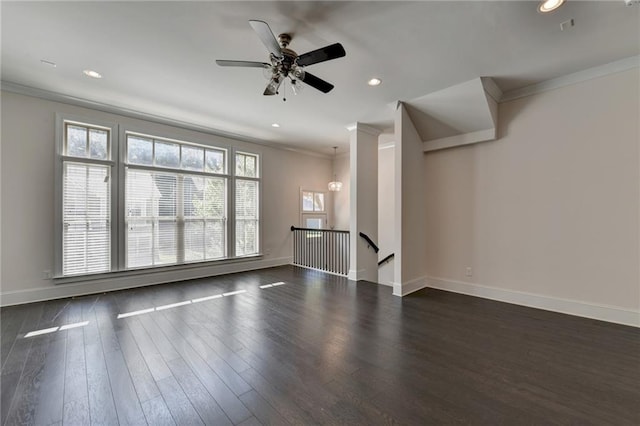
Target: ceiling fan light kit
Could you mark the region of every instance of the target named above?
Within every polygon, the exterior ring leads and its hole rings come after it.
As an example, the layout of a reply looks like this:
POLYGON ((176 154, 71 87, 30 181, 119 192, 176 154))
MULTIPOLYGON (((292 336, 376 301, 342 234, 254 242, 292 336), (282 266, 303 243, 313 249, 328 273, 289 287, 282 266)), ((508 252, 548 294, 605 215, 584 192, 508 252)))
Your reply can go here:
POLYGON ((281 34, 276 38, 266 22, 257 20, 250 20, 249 23, 270 53, 270 63, 260 62, 229 60, 216 60, 217 65, 225 67, 247 67, 262 68, 269 79, 269 82, 263 94, 267 96, 279 94, 279 89, 288 79, 294 94, 298 94, 302 87, 300 81, 324 93, 328 93, 334 88, 332 84, 306 71, 303 67, 346 56, 346 52, 341 44, 337 43, 299 55, 294 51, 288 48, 292 38, 290 34, 285 33, 281 34))

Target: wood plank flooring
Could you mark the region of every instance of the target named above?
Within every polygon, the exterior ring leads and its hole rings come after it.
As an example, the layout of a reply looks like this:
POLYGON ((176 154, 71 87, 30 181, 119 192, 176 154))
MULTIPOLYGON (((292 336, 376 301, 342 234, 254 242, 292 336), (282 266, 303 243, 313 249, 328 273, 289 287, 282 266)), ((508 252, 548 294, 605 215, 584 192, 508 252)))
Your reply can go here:
POLYGON ((391 295, 391 288, 288 266, 251 272, 1 309, 1 425, 167 425, 406 424, 589 424, 640 425, 640 330, 633 328, 428 289, 400 299, 391 295), (26 333, 57 327, 57 331, 26 338, 26 333), (279 282, 285 284, 263 288, 259 286, 279 282), (119 318, 137 311, 147 312, 119 318), (181 307, 170 305, 190 301, 181 307))

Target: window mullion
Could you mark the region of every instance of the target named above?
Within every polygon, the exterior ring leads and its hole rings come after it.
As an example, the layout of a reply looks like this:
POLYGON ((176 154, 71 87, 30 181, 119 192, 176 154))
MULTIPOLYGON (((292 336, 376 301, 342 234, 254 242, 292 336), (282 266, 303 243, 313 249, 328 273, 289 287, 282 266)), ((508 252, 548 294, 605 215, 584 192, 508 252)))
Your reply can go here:
POLYGON ((89 238, 88 240, 89 228, 88 203, 89 181, 89 167, 85 167, 85 184, 84 205, 84 209, 85 215, 84 220, 85 224, 84 247, 84 267, 86 271, 88 264, 88 246, 89 238))
POLYGON ((185 244, 184 240, 185 236, 184 201, 184 175, 181 174, 177 175, 176 200, 176 240, 177 262, 179 264, 184 263, 185 259, 185 244))
MULTIPOLYGON (((228 214, 228 220, 226 222, 228 236, 227 243, 228 257, 236 257, 236 251, 235 247, 236 235, 235 236, 236 228, 235 199, 236 189, 236 178, 235 161, 233 161, 233 168, 230 167, 231 176, 229 179, 229 189, 227 192, 228 214)), ((233 152, 231 158, 235 158, 235 152, 233 152)))

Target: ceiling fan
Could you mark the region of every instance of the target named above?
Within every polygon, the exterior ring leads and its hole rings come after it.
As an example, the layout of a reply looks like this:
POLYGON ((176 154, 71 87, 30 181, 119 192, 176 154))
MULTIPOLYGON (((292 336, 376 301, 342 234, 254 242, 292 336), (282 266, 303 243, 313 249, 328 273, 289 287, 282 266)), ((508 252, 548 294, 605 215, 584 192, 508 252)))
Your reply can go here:
POLYGON ((225 67, 246 67, 263 68, 270 80, 263 94, 268 95, 276 95, 281 84, 285 83, 286 77, 290 79, 294 93, 298 93, 301 88, 300 81, 324 93, 328 93, 334 88, 332 84, 306 71, 304 67, 314 64, 346 56, 346 52, 341 44, 337 43, 299 55, 287 47, 292 39, 291 35, 285 33, 281 34, 276 38, 266 22, 258 20, 249 20, 250 24, 270 53, 270 63, 232 60, 216 60, 217 65, 225 67))

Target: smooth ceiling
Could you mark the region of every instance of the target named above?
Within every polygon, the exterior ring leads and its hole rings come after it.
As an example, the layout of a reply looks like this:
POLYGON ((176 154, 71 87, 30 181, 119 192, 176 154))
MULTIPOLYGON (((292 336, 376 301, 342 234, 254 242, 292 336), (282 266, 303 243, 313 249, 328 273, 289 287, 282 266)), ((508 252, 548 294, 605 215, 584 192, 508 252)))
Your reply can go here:
POLYGON ((537 2, 520 1, 484 2, 238 2, 2 2, 2 82, 31 87, 116 107, 180 121, 267 142, 328 153, 335 144, 346 150, 348 139, 347 125, 359 121, 384 128, 392 125, 390 104, 398 100, 411 100, 481 76, 493 77, 503 92, 639 54, 639 7, 626 7, 623 0, 599 2, 570 1, 558 11, 544 16, 536 11, 537 2), (308 86, 300 96, 287 93, 287 100, 261 95, 267 82, 259 69, 224 68, 216 66, 214 59, 268 60, 268 53, 247 22, 253 18, 267 21, 276 35, 284 31, 294 34, 290 47, 300 54, 339 41, 346 49, 347 57, 307 67, 310 72, 335 84, 335 90, 325 95, 308 86), (81 74, 84 69, 98 70, 105 78, 92 80, 81 74), (372 75, 382 79, 383 85, 373 88, 365 83, 372 75), (572 18, 576 26, 561 32, 560 23, 572 18), (56 68, 40 63, 42 59, 57 63, 56 68), (275 121, 282 126, 276 130, 270 126, 275 121))

